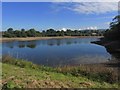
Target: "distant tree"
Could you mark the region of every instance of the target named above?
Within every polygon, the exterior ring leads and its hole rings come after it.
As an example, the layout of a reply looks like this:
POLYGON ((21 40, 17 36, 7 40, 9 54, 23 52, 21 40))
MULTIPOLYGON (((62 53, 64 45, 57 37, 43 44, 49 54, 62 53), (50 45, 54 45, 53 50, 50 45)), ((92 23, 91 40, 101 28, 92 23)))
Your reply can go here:
POLYGON ((65 33, 62 29, 60 33, 62 33, 59 35, 64 36, 65 34, 65 33))
POLYGON ((70 29, 67 29, 66 34, 67 36, 71 36, 72 32, 70 29))
POLYGON ((28 29, 30 30, 26 31, 27 36, 30 37, 35 37, 36 36, 36 32, 35 29, 28 29))
POLYGON ((46 31, 46 35, 49 36, 56 36, 56 31, 53 29, 49 29, 46 31))
POLYGON ((15 37, 14 33, 13 28, 10 28, 6 30, 8 31, 4 33, 7 35, 4 36, 11 38, 11 37, 15 37))
POLYGON ((5 31, 3 37, 6 37, 11 38, 12 36, 12 34, 8 33, 10 32, 5 31))
POLYGON ((21 29, 21 36, 23 37, 27 37, 27 35, 25 31, 25 29, 21 29))
POLYGON ((21 31, 17 30, 14 31, 16 37, 22 37, 21 31))
POLYGON ((46 33, 44 29, 42 32, 42 35, 43 37, 46 36, 46 33))
POLYGON ((35 37, 36 36, 36 32, 35 29, 30 29, 31 35, 31 37, 35 37))
POLYGON ((64 36, 64 31, 63 30, 61 31, 56 31, 56 36, 64 36))
MULTIPOLYGON (((106 32, 104 32, 100 30, 81 30, 83 31, 78 30, 74 30, 74 31, 70 29, 67 29, 67 31, 62 31, 64 30, 58 31, 57 31, 53 29, 49 29, 45 31, 45 30, 41 32, 40 31, 36 31, 34 28, 27 30, 23 29, 19 30, 15 30, 15 32, 12 28, 8 28, 10 29, 7 29, 7 31, 3 32, 3 37, 39 37, 43 36, 41 37, 50 36, 88 36, 92 35, 92 36, 96 35, 97 36, 102 35, 106 32), (95 33, 94 35, 92 34, 95 33)), ((111 31, 109 29, 108 32, 106 31, 108 33, 111 31)), ((104 34, 106 35, 104 36, 108 36, 108 34, 104 34)), ((113 25, 111 28, 112 28, 115 26, 113 25)))
POLYGON ((13 28, 9 28, 8 30, 7 28, 7 32, 11 34, 13 34, 13 28))
POLYGON ((43 35, 38 31, 36 31, 36 36, 41 37, 43 35))
POLYGON ((25 32, 25 29, 21 29, 21 32, 25 32))

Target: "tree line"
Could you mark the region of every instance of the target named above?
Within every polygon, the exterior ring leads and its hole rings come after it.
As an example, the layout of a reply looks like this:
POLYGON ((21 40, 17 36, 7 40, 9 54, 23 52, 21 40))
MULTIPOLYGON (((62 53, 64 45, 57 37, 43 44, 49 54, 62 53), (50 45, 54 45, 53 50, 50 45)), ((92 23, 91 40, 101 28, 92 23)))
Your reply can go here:
POLYGON ((120 40, 120 15, 119 15, 114 18, 113 19, 113 20, 110 24, 110 28, 106 30, 104 34, 104 38, 108 40, 120 40))
POLYGON ((12 29, 14 28, 10 28, 8 29, 7 30, 7 31, 2 32, 2 36, 5 37, 11 38, 12 37, 45 37, 50 36, 48 37, 57 36, 103 36, 103 35, 105 31, 103 30, 73 30, 75 31, 68 29, 65 31, 61 30, 60 32, 59 30, 57 31, 53 29, 49 29, 45 31, 46 30, 41 31, 43 32, 37 31, 34 29, 24 30, 26 29, 16 30, 12 29))

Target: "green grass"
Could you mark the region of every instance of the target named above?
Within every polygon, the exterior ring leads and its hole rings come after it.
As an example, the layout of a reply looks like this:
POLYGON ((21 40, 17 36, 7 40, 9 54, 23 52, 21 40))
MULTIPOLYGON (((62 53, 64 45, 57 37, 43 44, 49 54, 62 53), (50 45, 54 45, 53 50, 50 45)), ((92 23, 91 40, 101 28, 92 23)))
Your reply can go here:
POLYGON ((95 80, 91 79, 95 77, 88 78, 89 75, 88 73, 88 76, 84 76, 84 74, 80 74, 80 71, 78 75, 76 75, 78 71, 79 71, 77 67, 76 70, 73 74, 73 70, 75 70, 75 67, 67 68, 69 67, 59 68, 54 68, 43 66, 36 65, 30 62, 22 60, 17 60, 13 58, 9 57, 3 57, 2 68, 2 80, 3 84, 2 85, 4 89, 7 88, 63 88, 61 87, 68 88, 118 88, 118 83, 111 83, 100 80, 96 78, 95 80))
POLYGON ((99 82, 93 81, 81 76, 77 77, 70 74, 66 75, 65 75, 61 73, 54 72, 50 72, 32 69, 26 68, 22 68, 14 65, 6 64, 2 64, 3 69, 3 73, 2 77, 3 81, 5 81, 8 83, 5 83, 4 88, 32 88, 30 87, 36 88, 49 87, 47 88, 54 87, 58 87, 56 88, 64 87, 68 88, 69 87, 79 87, 83 88, 81 87, 98 88, 113 88, 118 87, 117 84, 111 84, 104 82, 99 82), (12 77, 14 78, 11 78, 12 77))

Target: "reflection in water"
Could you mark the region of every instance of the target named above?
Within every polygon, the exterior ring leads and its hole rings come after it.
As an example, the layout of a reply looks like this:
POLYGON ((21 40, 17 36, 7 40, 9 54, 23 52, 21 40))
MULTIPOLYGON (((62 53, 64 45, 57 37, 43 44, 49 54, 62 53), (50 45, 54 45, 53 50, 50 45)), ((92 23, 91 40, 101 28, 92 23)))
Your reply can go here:
MULTIPOLYGON (((14 44, 11 42, 5 45, 10 48, 14 48, 14 44)), ((3 45, 4 45, 4 44, 3 43, 3 45)))
POLYGON ((28 44, 27 47, 31 48, 35 48, 36 46, 36 44, 28 44))
POLYGON ((80 64, 97 63, 106 62, 110 58, 110 54, 107 53, 106 49, 102 46, 97 45, 89 43, 92 41, 96 41, 98 39, 96 38, 72 38, 70 39, 54 39, 44 40, 28 41, 20 42, 22 41, 7 42, 3 43, 2 53, 5 54, 9 54, 15 57, 29 60, 35 63, 45 65, 53 66, 66 65, 70 64, 71 65, 76 64, 80 64), (10 48, 11 47, 13 48, 10 48), (33 49, 30 49, 31 48, 33 49))
MULTIPOLYGON (((111 55, 111 59, 108 60, 111 60, 107 63, 106 64, 107 66, 112 67, 119 67, 120 69, 120 52, 115 52, 113 48, 114 48, 114 46, 110 48, 110 47, 105 46, 105 47, 108 53, 109 52, 111 55)), ((120 47, 120 46, 119 45, 119 47, 120 47)))
POLYGON ((20 48, 24 48, 25 46, 25 44, 21 44, 17 46, 20 48))
POLYGON ((111 55, 111 60, 120 60, 120 52, 114 52, 112 48, 105 46, 105 47, 108 53, 109 52, 111 55))
POLYGON ((26 48, 24 47, 32 48, 36 48, 38 44, 39 45, 46 45, 53 46, 58 45, 56 46, 64 45, 79 44, 86 43, 90 43, 91 40, 94 41, 98 39, 94 38, 86 38, 88 39, 84 38, 80 40, 78 39, 80 38, 74 38, 76 39, 73 38, 69 39, 65 38, 67 39, 55 39, 45 40, 31 41, 21 41, 17 42, 19 41, 13 42, 9 42, 3 43, 3 46, 6 46, 10 48, 15 48, 13 47, 17 45, 15 44, 17 44, 19 48, 26 48))

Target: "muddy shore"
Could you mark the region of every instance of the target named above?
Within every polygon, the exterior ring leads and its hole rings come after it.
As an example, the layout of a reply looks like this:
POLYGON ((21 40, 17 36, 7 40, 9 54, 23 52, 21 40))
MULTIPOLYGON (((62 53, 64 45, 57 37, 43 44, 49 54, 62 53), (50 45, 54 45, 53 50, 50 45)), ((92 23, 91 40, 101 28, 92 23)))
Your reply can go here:
POLYGON ((92 37, 101 38, 101 36, 62 36, 60 37, 32 37, 20 38, 16 37, 18 38, 0 38, 0 42, 5 42, 18 41, 28 41, 37 40, 41 40, 52 39, 56 39, 69 38, 81 38, 92 37))

